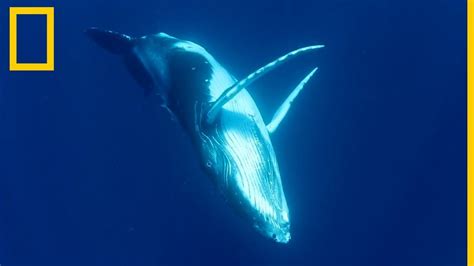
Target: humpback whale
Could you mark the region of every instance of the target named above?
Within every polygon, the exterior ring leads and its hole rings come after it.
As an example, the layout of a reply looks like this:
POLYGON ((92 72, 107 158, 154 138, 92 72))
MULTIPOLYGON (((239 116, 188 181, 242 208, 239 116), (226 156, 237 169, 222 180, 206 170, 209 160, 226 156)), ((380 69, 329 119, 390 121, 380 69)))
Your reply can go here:
POLYGON ((283 189, 278 164, 269 135, 276 130, 289 110, 292 103, 308 81, 316 73, 317 68, 312 69, 303 79, 280 106, 269 123, 265 123, 256 104, 248 91, 252 84, 261 77, 293 58, 324 47, 320 45, 307 46, 290 52, 263 66, 242 79, 236 79, 209 53, 201 45, 162 33, 135 38, 121 33, 95 28, 88 28, 85 33, 100 46, 112 53, 121 56, 133 77, 148 93, 153 92, 160 95, 166 108, 172 112, 191 139, 197 151, 203 171, 211 178, 230 204, 260 233, 280 243, 287 243, 290 239, 290 215, 283 189))

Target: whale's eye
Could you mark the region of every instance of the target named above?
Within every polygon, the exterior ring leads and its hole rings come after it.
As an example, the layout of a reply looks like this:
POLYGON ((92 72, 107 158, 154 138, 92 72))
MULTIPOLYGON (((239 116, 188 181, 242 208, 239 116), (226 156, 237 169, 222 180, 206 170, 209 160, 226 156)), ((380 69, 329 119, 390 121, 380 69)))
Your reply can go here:
POLYGON ((273 239, 276 239, 276 235, 275 232, 272 236, 273 239))

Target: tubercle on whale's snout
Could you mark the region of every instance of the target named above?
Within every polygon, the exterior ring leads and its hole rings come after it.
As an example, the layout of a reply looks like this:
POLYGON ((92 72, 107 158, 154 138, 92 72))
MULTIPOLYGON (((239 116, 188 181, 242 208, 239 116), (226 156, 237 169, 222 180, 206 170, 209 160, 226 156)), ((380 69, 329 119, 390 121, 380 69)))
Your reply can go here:
POLYGON ((286 222, 282 227, 282 233, 278 235, 276 235, 276 239, 275 237, 276 242, 280 243, 284 243, 284 244, 288 243, 291 239, 290 226, 290 222, 286 222))
POLYGON ((275 236, 275 240, 277 243, 286 244, 291 240, 291 236, 290 232, 285 233, 283 236, 277 237, 279 236, 275 236))
POLYGON ((268 238, 278 243, 284 244, 288 243, 291 239, 290 226, 290 222, 288 221, 269 221, 267 219, 265 223, 254 223, 254 227, 259 233, 268 238))

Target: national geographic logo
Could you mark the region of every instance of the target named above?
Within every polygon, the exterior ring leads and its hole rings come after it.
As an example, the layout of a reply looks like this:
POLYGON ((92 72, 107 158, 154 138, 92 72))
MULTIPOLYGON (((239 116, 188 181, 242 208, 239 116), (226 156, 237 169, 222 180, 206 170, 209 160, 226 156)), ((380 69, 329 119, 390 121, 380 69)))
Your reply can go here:
POLYGON ((54 7, 10 7, 10 71, 54 71, 54 7), (19 63, 17 55, 17 17, 21 15, 46 15, 46 63, 19 63))

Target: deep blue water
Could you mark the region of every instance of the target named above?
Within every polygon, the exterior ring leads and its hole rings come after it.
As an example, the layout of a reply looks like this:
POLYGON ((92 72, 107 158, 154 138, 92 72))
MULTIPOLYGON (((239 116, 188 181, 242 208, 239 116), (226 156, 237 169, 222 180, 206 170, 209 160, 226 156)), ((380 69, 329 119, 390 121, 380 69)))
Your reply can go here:
MULTIPOLYGON (((381 0, 235 1, 162 1, 158 0, 72 1, 19 0, 2 1, 0 11, 0 265, 34 264, 135 265, 179 264, 226 265, 266 264, 347 265, 465 265, 466 225, 466 1, 442 0, 398 1, 381 0), (201 44, 237 77, 243 77, 262 65, 290 50, 310 44, 325 44, 327 48, 294 61, 256 84, 251 92, 267 120, 296 83, 315 65, 321 68, 298 98, 288 116, 272 139, 277 155, 292 219, 292 240, 285 246, 261 237, 231 210, 201 170, 188 137, 163 109, 156 108, 127 72, 120 60, 99 48, 84 36, 83 30, 91 26, 111 29, 138 36, 162 31, 201 44), (8 72, 8 6, 56 6, 56 72, 8 72)), ((19 44, 22 60, 43 60, 44 32, 40 18, 19 21, 19 44)))

